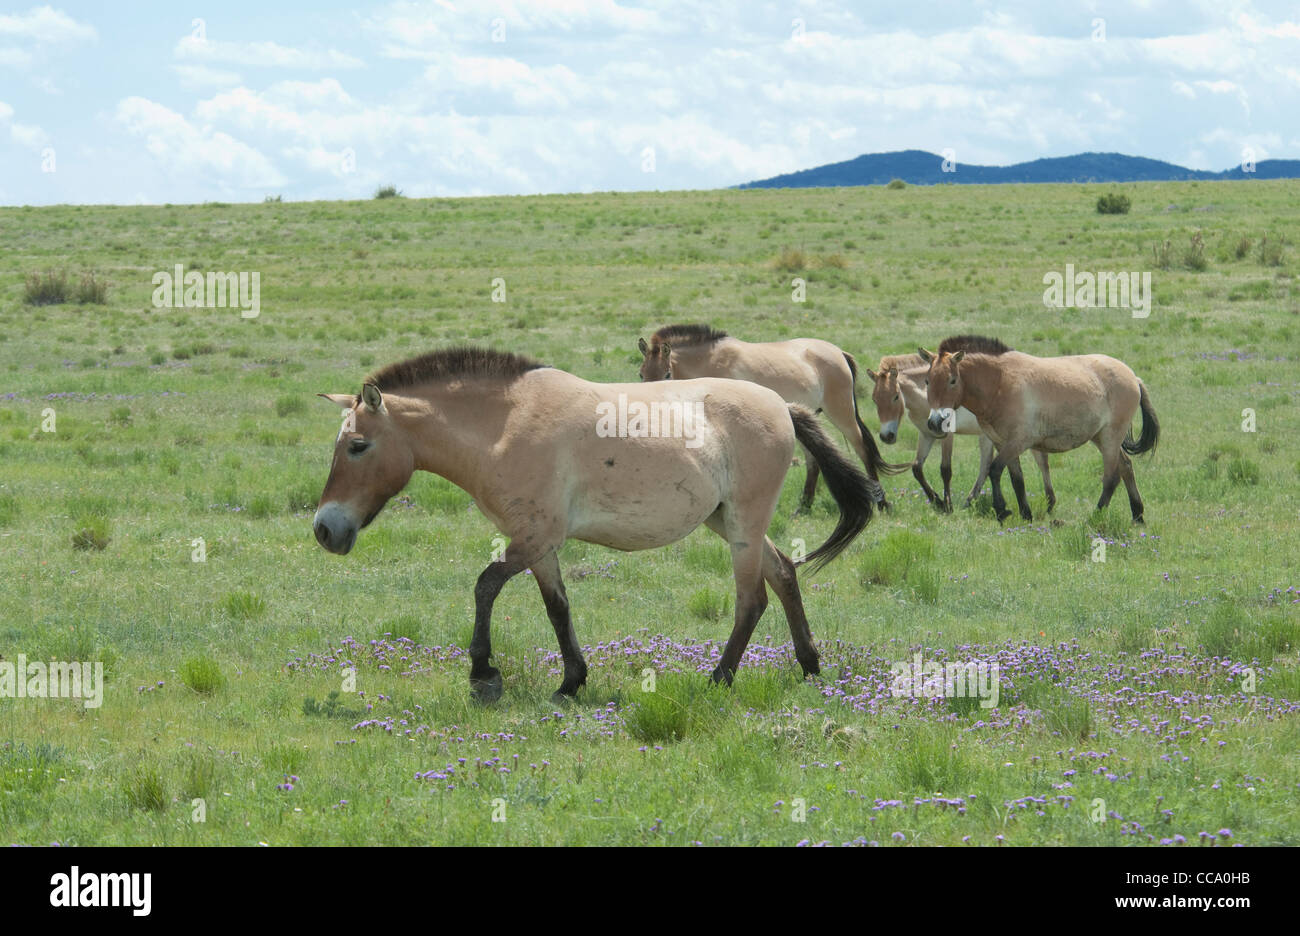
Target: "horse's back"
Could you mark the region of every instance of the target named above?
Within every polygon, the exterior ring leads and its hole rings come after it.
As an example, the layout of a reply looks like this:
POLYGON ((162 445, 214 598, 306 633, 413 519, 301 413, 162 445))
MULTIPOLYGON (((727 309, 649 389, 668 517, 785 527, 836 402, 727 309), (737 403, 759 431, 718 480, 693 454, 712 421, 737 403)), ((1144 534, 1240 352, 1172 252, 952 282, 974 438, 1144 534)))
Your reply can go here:
POLYGON ((826 394, 835 390, 837 383, 851 384, 852 378, 844 353, 832 343, 818 339, 799 338, 775 342, 757 343, 738 342, 731 359, 731 373, 733 377, 762 385, 775 391, 787 402, 800 404, 816 410, 822 408, 826 394))

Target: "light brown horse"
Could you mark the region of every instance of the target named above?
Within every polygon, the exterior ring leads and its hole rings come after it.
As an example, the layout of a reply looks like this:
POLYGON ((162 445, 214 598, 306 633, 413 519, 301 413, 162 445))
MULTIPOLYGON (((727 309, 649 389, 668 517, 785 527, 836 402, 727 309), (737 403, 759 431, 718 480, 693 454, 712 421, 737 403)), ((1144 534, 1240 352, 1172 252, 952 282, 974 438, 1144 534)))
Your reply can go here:
POLYGON ((587 668, 574 633, 557 555, 569 537, 627 551, 654 548, 680 540, 702 524, 730 543, 736 591, 735 624, 712 678, 730 683, 767 600, 766 581, 783 604, 797 657, 805 675, 819 673, 819 660, 807 622, 793 563, 766 535, 797 440, 816 456, 842 515, 827 541, 805 559, 816 569, 842 551, 866 526, 873 511, 868 479, 829 438, 811 410, 786 404, 775 392, 748 382, 709 379, 653 384, 596 384, 516 355, 473 347, 434 352, 383 368, 365 380, 360 394, 322 394, 346 410, 329 474, 313 523, 316 540, 332 553, 347 554, 359 533, 418 470, 434 472, 467 491, 484 514, 510 541, 501 558, 488 564, 475 586, 476 615, 470 648, 472 694, 485 702, 501 696, 501 673, 490 665, 490 623, 493 604, 506 580, 531 568, 559 643, 565 669, 559 695, 572 696, 586 680, 587 668))
MULTIPOLYGON (((925 380, 929 366, 918 354, 882 357, 878 371, 864 371, 873 382, 872 399, 876 406, 882 442, 891 446, 897 439, 901 420, 905 414, 918 431, 917 452, 912 466, 914 475, 932 505, 947 512, 952 510, 951 486, 952 470, 951 465, 954 434, 975 435, 979 437, 980 464, 977 478, 963 505, 967 508, 978 495, 987 477, 994 450, 993 442, 983 431, 974 415, 964 407, 956 408, 951 432, 941 439, 941 476, 944 490, 942 497, 930 486, 925 476, 923 466, 936 439, 926 426, 929 410, 925 380)), ((1047 455, 1036 449, 1031 451, 1042 476, 1049 514, 1055 505, 1055 495, 1051 483, 1047 455)))
POLYGON ((1016 458, 1028 448, 1053 453, 1073 450, 1091 440, 1103 456, 1103 486, 1097 509, 1105 509, 1121 477, 1126 485, 1133 521, 1142 523, 1144 510, 1129 456, 1153 451, 1159 439, 1159 424, 1146 387, 1126 364, 1101 354, 1041 358, 1010 350, 998 340, 976 336, 960 336, 944 340, 936 355, 919 348, 921 356, 929 362, 927 396, 931 412, 926 425, 936 436, 944 435, 957 407, 967 407, 999 448, 990 468, 995 512, 1000 522, 1008 515, 1000 484, 1002 470, 1009 467, 1022 518, 1032 520, 1016 458), (1140 407, 1143 417, 1142 434, 1134 443, 1130 426, 1140 407))
MULTIPOLYGON (((908 466, 885 464, 867 427, 860 421, 855 392, 857 368, 854 358, 833 344, 815 338, 763 343, 744 342, 703 324, 680 324, 661 327, 648 342, 642 337, 637 343, 643 358, 639 373, 643 381, 716 377, 749 381, 775 390, 786 402, 802 405, 818 413, 823 412, 844 435, 865 466, 874 483, 877 501, 882 510, 890 508, 882 488, 878 487, 879 474, 897 474, 908 466)), ((819 471, 815 458, 806 457, 806 479, 799 510, 808 510, 814 499, 819 471)))

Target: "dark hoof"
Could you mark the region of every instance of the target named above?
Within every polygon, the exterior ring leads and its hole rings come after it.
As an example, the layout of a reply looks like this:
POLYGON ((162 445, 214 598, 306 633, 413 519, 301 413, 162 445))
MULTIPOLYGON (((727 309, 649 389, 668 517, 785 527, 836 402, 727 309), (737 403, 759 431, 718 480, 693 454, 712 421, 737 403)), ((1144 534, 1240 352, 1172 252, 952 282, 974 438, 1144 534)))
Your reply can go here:
POLYGON ((795 516, 806 515, 811 511, 812 503, 801 503, 796 508, 793 514, 795 516))
POLYGON ((805 679, 810 676, 816 676, 820 675, 820 668, 819 661, 815 659, 808 663, 801 662, 803 673, 805 679))
POLYGON ((893 509, 893 505, 886 500, 882 499, 877 504, 879 510, 883 513, 890 513, 893 509))
POLYGON ((1142 515, 1138 515, 1133 518, 1133 523, 1137 524, 1144 525, 1144 519, 1142 515))
POLYGON ((725 682, 727 686, 731 687, 734 677, 734 672, 726 671, 719 666, 712 672, 711 679, 714 684, 725 682))
POLYGON ((585 683, 585 672, 582 678, 570 680, 566 679, 555 693, 551 697, 553 701, 557 703, 573 701, 579 691, 585 683))
POLYGON ((488 671, 486 676, 478 678, 471 677, 471 700, 483 704, 493 703, 500 699, 503 693, 503 681, 499 670, 493 668, 488 671))
POLYGON ((1027 522, 1032 522, 1033 516, 1031 512, 1021 511, 1020 515, 1023 520, 1027 522))
POLYGON ((1007 518, 1011 516, 1011 511, 1007 509, 1003 509, 1001 510, 995 510, 995 511, 999 524, 1002 524, 1007 518))

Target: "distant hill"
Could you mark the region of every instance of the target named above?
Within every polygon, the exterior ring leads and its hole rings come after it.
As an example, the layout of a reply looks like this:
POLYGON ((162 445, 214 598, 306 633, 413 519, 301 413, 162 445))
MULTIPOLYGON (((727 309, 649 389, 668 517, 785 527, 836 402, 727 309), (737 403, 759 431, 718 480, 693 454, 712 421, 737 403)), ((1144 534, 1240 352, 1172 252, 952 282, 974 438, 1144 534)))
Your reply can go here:
POLYGON ((743 184, 736 188, 784 188, 882 185, 898 177, 909 184, 924 185, 939 184, 1058 183, 1300 178, 1300 159, 1271 159, 1257 162, 1253 173, 1244 173, 1240 165, 1221 172, 1190 169, 1162 161, 1113 153, 1086 153, 1065 157, 1044 158, 1004 167, 972 165, 958 162, 953 172, 943 172, 943 156, 917 150, 863 155, 853 159, 743 184))

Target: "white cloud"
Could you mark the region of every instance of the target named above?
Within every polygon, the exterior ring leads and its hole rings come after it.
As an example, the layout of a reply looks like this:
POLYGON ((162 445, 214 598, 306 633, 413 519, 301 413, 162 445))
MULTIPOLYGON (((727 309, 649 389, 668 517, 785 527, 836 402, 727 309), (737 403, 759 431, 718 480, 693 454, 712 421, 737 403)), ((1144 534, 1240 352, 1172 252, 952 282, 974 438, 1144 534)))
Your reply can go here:
POLYGON ((201 89, 215 87, 224 87, 240 84, 241 78, 238 73, 219 69, 215 69, 205 65, 171 65, 171 69, 186 87, 201 89))
POLYGON ((179 40, 173 51, 176 58, 203 62, 265 67, 286 67, 307 69, 358 68, 365 64, 359 58, 332 49, 326 50, 300 49, 281 45, 273 41, 231 42, 187 36, 179 40))
POLYGON ((48 6, 33 8, 24 14, 0 15, 0 36, 11 36, 48 44, 95 39, 98 35, 92 26, 78 22, 67 15, 48 6))
POLYGON ((146 150, 163 170, 191 179, 211 178, 223 189, 240 189, 282 186, 286 179, 265 156, 251 147, 225 133, 206 126, 196 126, 180 114, 145 98, 129 97, 119 102, 115 114, 116 120, 132 134, 144 138, 146 150))

